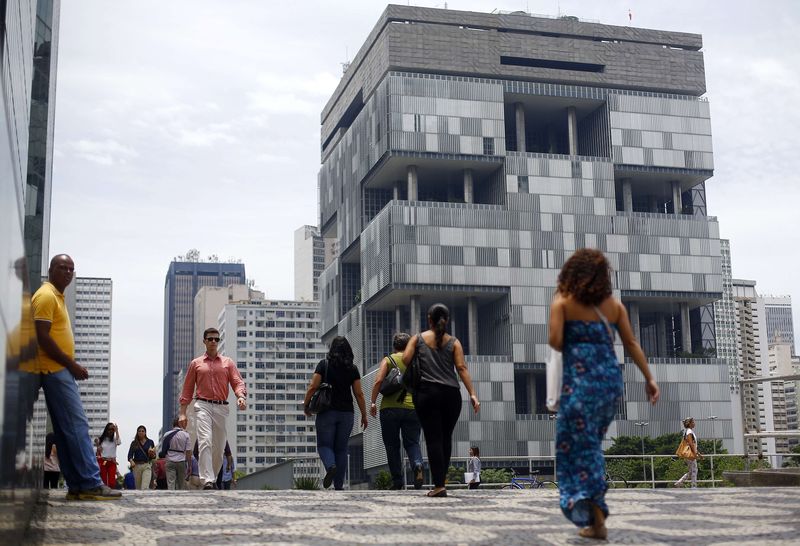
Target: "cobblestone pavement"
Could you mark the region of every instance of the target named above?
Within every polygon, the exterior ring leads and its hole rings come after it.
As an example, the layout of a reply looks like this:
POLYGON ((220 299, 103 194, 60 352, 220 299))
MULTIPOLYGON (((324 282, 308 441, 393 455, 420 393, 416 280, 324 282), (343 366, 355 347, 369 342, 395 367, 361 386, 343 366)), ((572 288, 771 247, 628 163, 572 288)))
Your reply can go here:
MULTIPOLYGON (((561 515, 556 491, 459 490, 442 499, 428 499, 416 491, 397 492, 361 491, 190 491, 126 491, 122 501, 90 502, 65 501, 63 492, 43 492, 28 538, 30 544, 110 544, 155 545, 256 544, 323 546, 328 545, 384 544, 482 545, 603 544, 599 541, 577 537, 577 529, 561 515)), ((749 544, 800 545, 800 488, 727 488, 719 489, 630 489, 609 491, 609 544, 743 545, 749 544)))

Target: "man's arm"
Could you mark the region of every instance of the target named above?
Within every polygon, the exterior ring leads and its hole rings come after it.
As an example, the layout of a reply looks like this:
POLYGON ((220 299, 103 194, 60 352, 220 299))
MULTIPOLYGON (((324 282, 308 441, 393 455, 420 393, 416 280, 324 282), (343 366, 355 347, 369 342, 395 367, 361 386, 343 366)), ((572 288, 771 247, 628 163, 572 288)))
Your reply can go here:
POLYGON ((185 379, 180 398, 179 422, 179 426, 185 429, 188 423, 186 412, 194 394, 196 378, 196 370, 193 362, 190 362, 185 379))
POLYGON ((247 393, 246 386, 237 367, 235 362, 231 360, 230 362, 231 366, 228 368, 229 382, 237 397, 237 405, 238 409, 243 410, 246 408, 246 397, 247 393))
POLYGON ((80 365, 62 351, 50 334, 52 323, 42 320, 35 320, 35 327, 39 345, 48 356, 68 369, 73 376, 78 380, 84 380, 88 378, 89 374, 87 369, 80 365))

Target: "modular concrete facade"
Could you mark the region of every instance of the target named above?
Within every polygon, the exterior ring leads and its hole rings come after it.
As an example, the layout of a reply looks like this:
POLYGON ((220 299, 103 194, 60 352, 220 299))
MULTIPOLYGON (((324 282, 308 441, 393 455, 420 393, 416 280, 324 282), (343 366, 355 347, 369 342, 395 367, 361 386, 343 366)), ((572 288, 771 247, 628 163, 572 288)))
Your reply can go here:
MULTIPOLYGON (((704 182, 713 175, 710 118, 706 101, 700 36, 531 17, 389 6, 351 65, 322 114, 322 165, 320 173, 320 235, 337 242, 340 251, 319 277, 322 337, 348 336, 368 390, 379 359, 390 350, 392 332, 423 329, 425 308, 438 300, 452 309, 452 333, 462 340, 482 404, 481 414, 474 417, 465 405, 456 433, 454 453, 464 454, 469 445, 479 445, 482 455, 517 456, 553 454, 553 426, 544 407, 544 363, 547 353, 548 308, 561 265, 579 247, 603 249, 613 266, 616 294, 625 302, 638 336, 666 395, 654 409, 645 402, 643 385, 633 365, 625 365, 626 399, 609 434, 638 434, 632 421, 649 420, 649 436, 680 430, 680 420, 690 414, 697 418, 701 437, 718 437, 734 448, 727 361, 717 358, 713 302, 722 297, 722 266, 718 219, 707 214, 704 182)), ((370 469, 384 462, 378 426, 368 428, 364 438, 365 466, 370 469)))

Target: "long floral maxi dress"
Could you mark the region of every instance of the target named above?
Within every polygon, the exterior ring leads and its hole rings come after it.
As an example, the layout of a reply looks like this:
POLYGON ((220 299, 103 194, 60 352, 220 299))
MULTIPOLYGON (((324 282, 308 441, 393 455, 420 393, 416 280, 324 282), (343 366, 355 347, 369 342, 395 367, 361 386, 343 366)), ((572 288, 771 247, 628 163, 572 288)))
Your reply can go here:
POLYGON ((621 400, 623 392, 623 380, 608 330, 602 322, 567 320, 564 327, 563 362, 563 384, 559 411, 556 422, 557 478, 560 490, 560 506, 565 516, 577 526, 584 527, 592 524, 593 517, 590 502, 600 507, 607 517, 608 513, 605 497, 607 486, 605 479, 605 464, 601 444, 621 400))

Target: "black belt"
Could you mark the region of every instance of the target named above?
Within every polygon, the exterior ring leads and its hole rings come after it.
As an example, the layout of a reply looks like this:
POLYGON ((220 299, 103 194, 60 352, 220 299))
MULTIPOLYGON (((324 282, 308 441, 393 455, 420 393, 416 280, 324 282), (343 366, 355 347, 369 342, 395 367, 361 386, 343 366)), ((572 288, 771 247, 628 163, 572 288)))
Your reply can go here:
POLYGON ((227 405, 230 403, 226 400, 225 401, 219 400, 213 400, 197 397, 196 400, 202 401, 214 404, 227 405))

